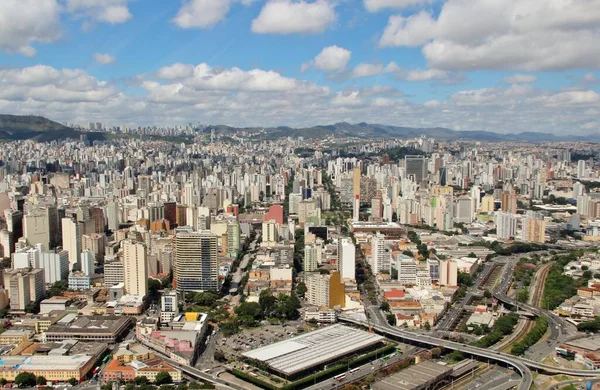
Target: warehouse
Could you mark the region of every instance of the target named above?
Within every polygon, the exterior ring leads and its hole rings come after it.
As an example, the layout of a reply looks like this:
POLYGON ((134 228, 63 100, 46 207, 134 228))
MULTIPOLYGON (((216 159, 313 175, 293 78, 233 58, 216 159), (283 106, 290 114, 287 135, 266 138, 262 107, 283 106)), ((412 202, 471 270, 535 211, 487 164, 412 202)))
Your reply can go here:
POLYGON ((384 341, 384 337, 364 331, 338 324, 308 333, 242 354, 246 358, 264 363, 273 371, 286 377, 291 377, 308 370, 337 360, 343 357, 372 347, 384 341))
POLYGON ((430 361, 424 361, 416 365, 411 366, 397 373, 371 385, 371 388, 375 390, 420 390, 432 388, 435 385, 437 385, 451 374, 453 369, 450 367, 434 363, 430 361))

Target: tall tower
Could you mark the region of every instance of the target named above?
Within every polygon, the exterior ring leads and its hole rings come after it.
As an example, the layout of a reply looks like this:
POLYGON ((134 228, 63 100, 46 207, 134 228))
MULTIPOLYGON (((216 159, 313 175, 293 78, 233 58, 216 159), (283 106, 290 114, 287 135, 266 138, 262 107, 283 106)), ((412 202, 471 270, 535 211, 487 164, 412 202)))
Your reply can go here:
POLYGON ((127 293, 133 295, 146 296, 148 293, 148 263, 146 246, 142 243, 134 242, 130 240, 125 240, 123 243, 124 254, 123 258, 124 278, 124 285, 127 293))
POLYGON ((180 291, 218 291, 219 287, 218 278, 217 237, 208 231, 203 231, 198 233, 182 232, 176 234, 174 246, 174 286, 180 291))
POLYGON ((73 218, 66 217, 62 219, 62 241, 63 247, 69 254, 69 268, 72 269, 74 265, 78 263, 81 251, 81 235, 80 226, 78 222, 73 218))

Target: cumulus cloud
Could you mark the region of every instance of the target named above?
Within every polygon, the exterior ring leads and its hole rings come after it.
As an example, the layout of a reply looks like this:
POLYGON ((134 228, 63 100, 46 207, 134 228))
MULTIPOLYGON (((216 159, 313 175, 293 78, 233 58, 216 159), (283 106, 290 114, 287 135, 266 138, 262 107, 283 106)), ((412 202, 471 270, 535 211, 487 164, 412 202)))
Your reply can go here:
POLYGON ((514 84, 531 83, 536 81, 537 80, 537 76, 533 75, 521 74, 514 74, 514 75, 507 77, 504 78, 503 81, 510 84, 514 84))
POLYGON ((175 24, 182 28, 200 28, 202 29, 211 28, 216 24, 225 18, 230 9, 233 0, 221 0, 217 1, 211 0, 184 0, 182 6, 173 20, 175 24))
POLYGON ((128 5, 129 0, 66 0, 66 10, 77 17, 85 20, 84 27, 91 23, 104 22, 102 23, 117 24, 124 23, 132 18, 128 5))
POLYGON ((307 34, 311 34, 322 33, 336 21, 337 17, 333 3, 327 0, 318 0, 311 2, 304 0, 295 1, 291 0, 271 0, 265 4, 257 18, 252 21, 252 30, 254 33, 267 34, 292 34, 296 33, 307 34))
POLYGON ((311 61, 303 64, 300 70, 305 71, 312 66, 318 69, 333 72, 345 69, 351 57, 352 52, 336 45, 323 48, 321 52, 311 61))
POLYGON ((577 134, 598 131, 598 116, 600 112, 600 93, 583 88, 555 91, 537 88, 530 84, 513 84, 500 87, 466 90, 457 92, 445 99, 427 101, 423 104, 412 102, 398 90, 386 85, 332 89, 311 82, 289 77, 268 69, 219 68, 204 64, 173 64, 140 77, 142 93, 125 93, 112 83, 100 80, 79 69, 60 69, 41 65, 23 68, 0 69, 0 110, 17 114, 41 114, 56 120, 80 123, 99 121, 117 124, 146 124, 169 125, 188 122, 199 118, 208 123, 220 123, 238 126, 307 126, 347 121, 352 123, 367 122, 419 127, 447 127, 457 129, 479 129, 502 132, 538 131, 577 134))
POLYGON ((114 63, 116 61, 116 57, 113 56, 109 54, 93 53, 93 58, 95 62, 101 65, 106 65, 114 63))
POLYGON ((494 69, 550 70, 561 70, 571 68, 600 68, 600 45, 596 44, 600 34, 600 1, 594 0, 448 0, 444 4, 436 20, 430 12, 423 11, 408 17, 397 15, 391 16, 379 42, 383 47, 423 46, 422 51, 430 67, 445 70, 494 69))
POLYGON ((0 3, 0 50, 12 53, 19 53, 26 56, 31 57, 36 54, 36 50, 32 45, 38 42, 46 43, 54 41, 60 38, 60 7, 56 0, 2 0, 0 3))
POLYGON ((434 0, 364 0, 364 5, 366 9, 370 12, 378 12, 383 9, 389 8, 390 9, 403 9, 409 7, 430 3, 434 0))
POLYGON ((448 73, 444 71, 435 69, 427 69, 425 70, 414 70, 408 71, 404 79, 407 81, 423 81, 445 79, 448 77, 448 73))

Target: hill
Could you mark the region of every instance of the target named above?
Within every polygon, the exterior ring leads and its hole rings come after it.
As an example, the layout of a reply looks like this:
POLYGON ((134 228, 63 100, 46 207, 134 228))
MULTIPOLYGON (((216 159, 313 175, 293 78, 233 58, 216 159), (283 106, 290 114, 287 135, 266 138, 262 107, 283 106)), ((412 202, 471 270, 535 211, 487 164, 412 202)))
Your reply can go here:
POLYGON ((78 138, 82 133, 74 129, 40 116, 27 116, 5 115, 0 115, 0 140, 10 141, 13 140, 34 139, 38 141, 49 141, 68 138, 78 138))

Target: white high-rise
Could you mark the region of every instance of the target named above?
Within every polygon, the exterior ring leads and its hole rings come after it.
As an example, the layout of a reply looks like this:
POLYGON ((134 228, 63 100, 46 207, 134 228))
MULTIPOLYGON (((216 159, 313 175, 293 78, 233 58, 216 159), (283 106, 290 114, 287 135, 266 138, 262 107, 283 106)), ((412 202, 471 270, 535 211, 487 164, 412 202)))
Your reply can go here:
POLYGON ((458 269, 457 264, 454 260, 450 259, 439 260, 439 284, 442 286, 456 286, 458 277, 458 269))
POLYGON ((355 246, 349 239, 345 238, 340 238, 338 241, 338 256, 337 269, 340 273, 341 278, 344 280, 355 280, 355 246))
POLYGON ((412 258, 406 258, 398 256, 396 264, 396 267, 398 271, 398 280, 401 284, 406 285, 417 285, 417 266, 415 260, 412 258))
POLYGON ((80 225, 75 219, 66 217, 62 219, 62 241, 63 249, 67 251, 69 255, 69 263, 71 270, 74 265, 78 263, 79 258, 81 251, 81 236, 80 225))
POLYGON ((54 284, 55 282, 68 279, 69 271, 69 263, 68 252, 63 250, 59 252, 51 251, 42 252, 38 258, 39 259, 35 267, 44 270, 45 283, 50 284, 54 284))
POLYGON ((132 295, 145 296, 148 294, 148 269, 147 250, 144 244, 129 240, 125 240, 122 245, 124 253, 123 258, 124 282, 124 286, 127 293, 132 295))
POLYGON ((504 239, 508 239, 516 237, 517 223, 517 217, 509 212, 500 212, 502 211, 496 213, 495 217, 496 231, 498 238, 504 239))
POLYGON ((372 239, 371 244, 372 251, 371 260, 371 266, 372 272, 376 274, 381 273, 389 273, 391 264, 390 263, 390 257, 389 253, 385 249, 385 236, 381 234, 377 233, 372 239))

